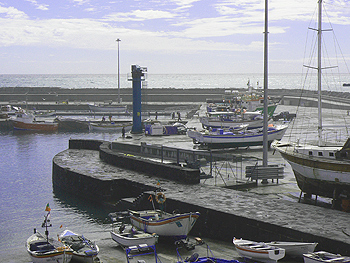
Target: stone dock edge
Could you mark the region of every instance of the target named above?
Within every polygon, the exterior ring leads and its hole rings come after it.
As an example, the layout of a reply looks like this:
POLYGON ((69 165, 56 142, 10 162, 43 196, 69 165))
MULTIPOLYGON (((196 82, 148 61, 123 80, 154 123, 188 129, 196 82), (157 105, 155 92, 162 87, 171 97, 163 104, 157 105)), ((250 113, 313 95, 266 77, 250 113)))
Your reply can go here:
POLYGON ((155 190, 160 190, 166 193, 166 211, 197 212, 201 214, 190 234, 194 236, 206 237, 223 241, 232 242, 233 237, 257 241, 285 241, 318 242, 317 251, 323 250, 344 255, 350 255, 349 217, 348 213, 315 206, 292 202, 235 190, 199 184, 199 171, 195 169, 184 169, 172 164, 166 164, 144 159, 127 151, 134 153, 137 146, 127 144, 117 151, 111 149, 111 142, 95 140, 75 140, 71 139, 67 150, 57 154, 53 159, 52 181, 54 190, 71 194, 88 201, 93 201, 110 208, 111 212, 129 209, 142 210, 153 208, 149 200, 150 195, 154 196, 155 190), (121 168, 136 171, 132 176, 121 176, 121 168), (159 178, 163 179, 161 186, 157 186, 156 182, 159 178))

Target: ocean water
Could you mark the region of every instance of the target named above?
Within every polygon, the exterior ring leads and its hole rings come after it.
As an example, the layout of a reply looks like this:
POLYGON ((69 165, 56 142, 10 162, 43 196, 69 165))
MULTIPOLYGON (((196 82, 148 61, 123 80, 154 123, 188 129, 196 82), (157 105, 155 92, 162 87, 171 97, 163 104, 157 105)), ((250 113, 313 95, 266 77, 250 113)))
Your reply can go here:
MULTIPOLYGON (((146 80, 147 88, 176 88, 180 89, 197 88, 246 88, 249 80, 253 87, 263 87, 263 74, 171 74, 147 74, 146 80)), ((76 89, 83 88, 118 88, 118 76, 109 74, 61 75, 27 75, 5 74, 0 74, 0 87, 51 87, 72 88, 76 89)), ((300 89, 304 83, 303 74, 269 74, 268 89, 300 89)), ((341 74, 336 78, 331 80, 332 84, 337 84, 338 86, 344 82, 350 82, 350 76, 347 74, 341 74)), ((127 80, 127 74, 120 74, 120 88, 131 88, 132 82, 127 80)))
MULTIPOLYGON (((31 262, 25 248, 25 241, 32 233, 34 228, 42 231, 41 224, 44 218, 46 204, 49 203, 51 208, 51 221, 53 225, 49 232, 54 235, 68 228, 80 233, 102 245, 105 250, 101 256, 103 262, 125 262, 125 258, 120 258, 120 252, 109 236, 110 224, 107 214, 112 211, 106 211, 99 206, 84 200, 54 192, 52 186, 52 159, 58 153, 68 148, 69 139, 96 139, 110 141, 114 140, 121 134, 101 133, 64 133, 60 132, 51 134, 30 133, 9 131, 11 132, 0 132, 0 152, 1 156, 0 167, 0 225, 0 262, 31 262)), ((70 88, 81 88, 85 87, 98 88, 114 88, 117 82, 116 75, 0 75, 0 87, 40 87, 44 86, 70 88)), ((252 84, 262 80, 259 75, 226 75, 149 75, 148 87, 161 88, 184 88, 245 87, 249 78, 252 84)), ((272 88, 293 88, 298 87, 299 76, 295 74, 284 74, 280 75, 272 75, 270 79, 272 88)), ((314 113, 309 112, 308 118, 316 125, 314 113)), ((120 86, 132 85, 126 81, 120 86)))

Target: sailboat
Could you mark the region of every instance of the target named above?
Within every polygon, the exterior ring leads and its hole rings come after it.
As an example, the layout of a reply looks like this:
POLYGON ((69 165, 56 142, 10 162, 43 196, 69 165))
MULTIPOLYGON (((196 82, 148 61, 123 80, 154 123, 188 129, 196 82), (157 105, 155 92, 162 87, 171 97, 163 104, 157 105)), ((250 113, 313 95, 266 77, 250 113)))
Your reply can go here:
POLYGON ((318 145, 306 144, 302 144, 298 142, 292 143, 278 142, 271 144, 291 166, 293 170, 299 188, 310 198, 312 194, 319 196, 333 198, 333 206, 337 205, 340 195, 350 197, 350 137, 343 146, 325 144, 322 139, 322 113, 321 86, 322 68, 321 61, 322 22, 322 0, 318 0, 318 28, 314 30, 318 32, 318 38, 317 67, 314 68, 317 69, 318 105, 318 145))
POLYGON ((264 106, 263 111, 263 128, 252 129, 248 130, 246 126, 242 125, 231 128, 229 130, 223 129, 215 129, 202 131, 192 130, 188 130, 187 135, 192 138, 194 143, 198 143, 209 148, 232 148, 256 146, 263 146, 263 166, 268 166, 267 161, 268 149, 273 141, 278 141, 282 139, 288 127, 287 124, 278 125, 268 124, 268 97, 267 93, 268 87, 268 66, 267 68, 268 60, 268 1, 265 0, 265 22, 264 45, 264 91, 263 102, 264 106))

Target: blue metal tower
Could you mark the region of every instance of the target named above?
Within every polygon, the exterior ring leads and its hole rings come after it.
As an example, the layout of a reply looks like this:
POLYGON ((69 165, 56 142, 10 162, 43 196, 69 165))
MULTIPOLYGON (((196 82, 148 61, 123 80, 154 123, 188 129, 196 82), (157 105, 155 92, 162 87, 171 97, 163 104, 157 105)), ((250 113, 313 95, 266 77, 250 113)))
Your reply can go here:
POLYGON ((133 124, 132 128, 131 133, 142 133, 141 112, 141 84, 145 79, 145 72, 147 72, 147 68, 145 67, 141 67, 137 65, 132 65, 131 67, 131 71, 132 79, 128 80, 132 80, 133 92, 133 124))

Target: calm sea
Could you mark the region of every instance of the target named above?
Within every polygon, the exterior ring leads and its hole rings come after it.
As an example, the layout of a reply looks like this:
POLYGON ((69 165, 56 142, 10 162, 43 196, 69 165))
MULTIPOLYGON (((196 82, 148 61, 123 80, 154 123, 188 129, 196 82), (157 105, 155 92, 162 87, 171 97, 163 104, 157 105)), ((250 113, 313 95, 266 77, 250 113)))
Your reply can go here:
MULTIPOLYGON (((100 207, 83 200, 78 200, 73 197, 63 196, 53 191, 51 178, 52 174, 52 159, 58 153, 68 148, 68 142, 70 138, 91 139, 97 139, 112 141, 121 134, 85 133, 61 133, 47 134, 27 133, 10 131, 0 133, 0 152, 1 156, 0 167, 0 225, 0 262, 31 262, 25 248, 25 241, 32 233, 34 228, 41 230, 41 224, 45 214, 44 209, 48 202, 51 208, 51 218, 53 226, 49 233, 55 235, 67 227, 88 237, 107 247, 115 246, 109 235, 110 226, 107 216, 110 211, 105 211, 100 207)), ((0 75, 0 87, 40 87, 44 86, 68 88, 116 88, 117 79, 115 75, 0 75)), ((245 87, 249 78, 253 84, 258 81, 262 84, 262 77, 258 75, 224 75, 148 75, 148 87, 157 88, 180 88, 245 87)), ((270 75, 270 88, 296 88, 300 80, 299 76, 294 74, 270 75)), ((109 254, 112 259, 108 260, 108 253, 104 254, 105 262, 116 262, 113 252, 109 254)), ((127 87, 131 85, 124 74, 121 87, 127 87)), ((118 262, 126 262, 124 258, 118 262)))

